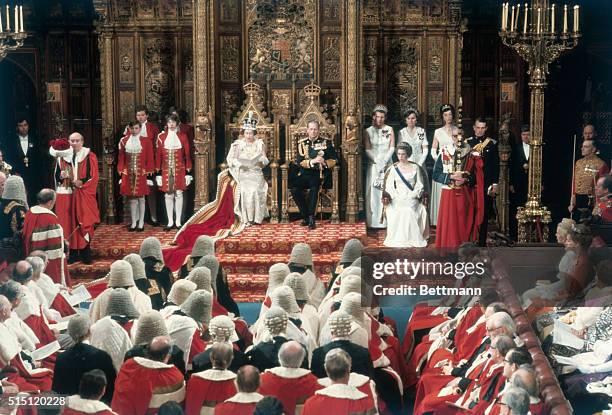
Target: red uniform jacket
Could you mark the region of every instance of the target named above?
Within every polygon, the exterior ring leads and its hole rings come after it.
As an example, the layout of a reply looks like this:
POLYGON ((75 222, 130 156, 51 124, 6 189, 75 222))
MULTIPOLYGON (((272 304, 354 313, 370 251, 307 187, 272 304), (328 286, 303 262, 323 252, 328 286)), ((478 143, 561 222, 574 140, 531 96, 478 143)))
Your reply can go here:
POLYGON ((257 402, 263 398, 263 395, 256 393, 248 393, 238 392, 238 393, 224 402, 216 406, 214 411, 214 415, 252 415, 257 402))
POLYGON ((142 148, 140 153, 130 153, 126 151, 126 145, 131 136, 128 134, 121 139, 119 143, 118 165, 117 166, 118 172, 121 178, 120 191, 121 195, 126 196, 137 197, 146 196, 149 192, 149 188, 147 185, 147 176, 153 173, 155 168, 155 163, 153 153, 153 146, 150 139, 143 137, 138 138, 142 148))
POLYGON ((307 400, 303 410, 302 415, 309 415, 330 414, 339 415, 362 414, 374 414, 376 411, 367 395, 361 392, 352 386, 340 384, 334 384, 326 388, 315 392, 315 395, 307 400))
POLYGON ((182 148, 170 150, 163 147, 169 132, 165 131, 158 135, 156 155, 156 170, 161 171, 162 179, 162 185, 160 190, 165 193, 173 192, 177 190, 185 190, 186 186, 185 176, 187 171, 191 170, 192 166, 192 162, 190 153, 191 151, 187 137, 183 132, 178 132, 177 135, 182 148))
POLYGON ((73 395, 68 397, 66 405, 62 409, 62 415, 118 415, 114 412, 104 403, 96 400, 84 399, 77 395, 73 395))
POLYGON ((285 415, 293 415, 296 411, 296 406, 303 406, 306 400, 312 396, 316 391, 322 388, 317 379, 309 370, 300 368, 295 369, 282 367, 275 368, 266 370, 261 376, 260 389, 260 393, 267 396, 274 396, 282 402, 285 411, 285 415))
POLYGON ((60 283, 70 287, 70 280, 64 250, 64 237, 63 230, 56 215, 51 210, 38 206, 33 206, 26 214, 23 227, 23 231, 24 252, 26 257, 31 252, 35 250, 41 250, 46 253, 49 262, 44 272, 51 277, 55 283, 60 283))
POLYGON ((168 401, 173 400, 180 404, 184 401, 185 395, 184 375, 174 366, 140 357, 136 357, 125 362, 121 368, 115 382, 115 388, 111 408, 119 414, 142 415, 156 414, 159 406, 168 401))
POLYGON ((202 407, 207 407, 212 414, 215 406, 230 398, 237 393, 235 383, 236 374, 228 370, 211 369, 201 372, 193 373, 187 384, 187 388, 185 406, 185 411, 186 415, 200 415, 202 407))

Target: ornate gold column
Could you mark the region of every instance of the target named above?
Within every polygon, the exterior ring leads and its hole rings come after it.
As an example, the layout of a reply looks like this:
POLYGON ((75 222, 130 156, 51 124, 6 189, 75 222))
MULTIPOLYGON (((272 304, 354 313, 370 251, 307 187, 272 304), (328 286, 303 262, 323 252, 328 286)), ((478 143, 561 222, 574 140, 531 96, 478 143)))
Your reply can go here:
POLYGON ((214 34, 215 22, 215 0, 193 0, 193 53, 194 75, 194 120, 196 120, 194 177, 195 181, 195 210, 199 209, 208 202, 212 190, 215 177, 215 103, 214 52, 215 38, 214 34))
POLYGON ((510 117, 502 117, 502 120, 499 130, 499 143, 498 148, 500 163, 500 171, 499 175, 497 196, 498 212, 498 219, 500 228, 500 232, 506 235, 509 234, 509 161, 511 153, 510 136, 510 117))
POLYGON ((343 0, 342 7, 342 34, 341 57, 342 81, 342 108, 341 115, 343 119, 342 147, 344 158, 343 174, 347 174, 346 207, 346 222, 351 223, 357 222, 358 208, 358 175, 361 174, 359 150, 361 141, 361 129, 358 124, 361 117, 361 100, 362 96, 361 83, 361 69, 362 63, 360 46, 362 41, 361 20, 361 0, 343 0))
POLYGON ((105 187, 104 192, 105 196, 105 219, 107 223, 114 223, 115 219, 115 214, 114 207, 115 203, 114 190, 114 173, 113 168, 115 152, 114 138, 115 114, 114 110, 115 94, 113 82, 114 71, 113 52, 113 33, 106 27, 108 15, 107 5, 103 2, 96 2, 95 7, 100 19, 97 28, 100 63, 101 87, 101 117, 103 122, 102 129, 103 154, 102 173, 104 180, 105 187))

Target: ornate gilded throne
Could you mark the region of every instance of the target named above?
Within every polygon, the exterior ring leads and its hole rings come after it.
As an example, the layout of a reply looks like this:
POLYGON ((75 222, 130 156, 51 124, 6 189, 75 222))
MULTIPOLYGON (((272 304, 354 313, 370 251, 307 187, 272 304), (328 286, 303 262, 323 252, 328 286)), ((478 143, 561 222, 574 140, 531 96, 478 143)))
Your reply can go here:
MULTIPOLYGON (((337 127, 329 121, 319 105, 319 97, 321 89, 318 85, 310 84, 303 89, 309 101, 306 107, 296 122, 288 126, 286 130, 285 155, 285 161, 281 166, 282 188, 282 210, 281 219, 283 223, 289 223, 289 214, 300 212, 289 190, 289 171, 297 157, 297 144, 300 139, 307 137, 307 123, 312 120, 316 120, 320 123, 319 135, 332 141, 340 158, 340 148, 336 144, 335 137, 337 133, 337 127)), ((340 168, 337 164, 332 170, 332 188, 323 187, 319 195, 316 214, 326 213, 330 214, 331 223, 339 223, 339 174, 340 168)))
POLYGON ((244 120, 249 117, 249 113, 252 112, 252 117, 258 120, 256 131, 256 137, 260 138, 264 141, 266 149, 266 154, 270 162, 268 168, 264 169, 264 174, 268 183, 268 207, 270 214, 270 223, 279 223, 279 209, 278 202, 279 198, 278 187, 278 176, 280 148, 280 143, 278 125, 271 122, 263 108, 263 102, 261 92, 261 88, 257 83, 250 82, 244 85, 243 89, 246 95, 246 100, 232 123, 226 124, 225 139, 225 148, 229 149, 232 142, 240 136, 244 120))

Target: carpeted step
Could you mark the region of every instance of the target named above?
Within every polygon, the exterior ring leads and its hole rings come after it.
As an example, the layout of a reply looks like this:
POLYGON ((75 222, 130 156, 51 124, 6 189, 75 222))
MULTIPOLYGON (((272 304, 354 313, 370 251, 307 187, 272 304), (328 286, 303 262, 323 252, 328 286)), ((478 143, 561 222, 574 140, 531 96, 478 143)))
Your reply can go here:
POLYGON ((177 230, 165 232, 162 227, 153 227, 145 224, 145 232, 128 232, 126 225, 101 225, 96 229, 94 238, 92 242, 92 254, 93 258, 104 259, 120 259, 131 253, 138 253, 142 242, 146 237, 153 236, 158 238, 163 246, 170 244, 177 230))
MULTIPOLYGON (((246 274, 234 273, 227 275, 230 290, 235 301, 240 302, 261 302, 264 298, 268 283, 268 274, 246 274)), ((327 284, 331 275, 332 274, 324 274, 319 277, 327 284)))

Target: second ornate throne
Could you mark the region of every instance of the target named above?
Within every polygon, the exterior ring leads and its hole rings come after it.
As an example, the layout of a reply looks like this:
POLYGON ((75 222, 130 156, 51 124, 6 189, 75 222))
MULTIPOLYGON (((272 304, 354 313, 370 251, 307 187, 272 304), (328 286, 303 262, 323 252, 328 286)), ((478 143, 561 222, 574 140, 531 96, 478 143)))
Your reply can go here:
MULTIPOLYGON (((289 223, 289 214, 300 212, 289 190, 289 172, 291 165, 297 157, 297 144, 300 139, 307 137, 307 123, 313 120, 319 121, 319 136, 329 139, 335 144, 335 137, 337 133, 337 127, 330 122, 319 106, 320 87, 311 83, 304 88, 305 94, 309 100, 308 104, 296 122, 286 127, 285 161, 281 166, 282 188, 282 208, 281 219, 283 223, 289 223)), ((320 193, 316 213, 330 213, 331 223, 339 223, 339 174, 340 168, 337 164, 332 170, 332 188, 323 187, 320 193)), ((340 158, 340 148, 336 147, 336 150, 340 158)))

